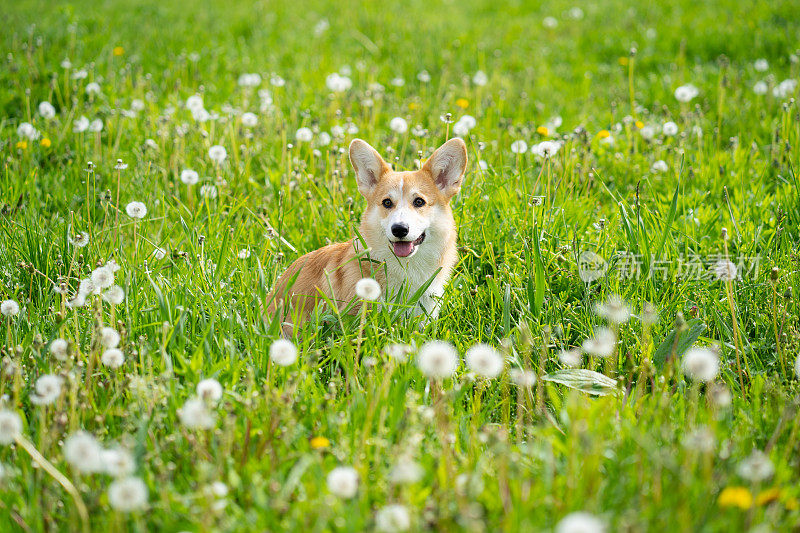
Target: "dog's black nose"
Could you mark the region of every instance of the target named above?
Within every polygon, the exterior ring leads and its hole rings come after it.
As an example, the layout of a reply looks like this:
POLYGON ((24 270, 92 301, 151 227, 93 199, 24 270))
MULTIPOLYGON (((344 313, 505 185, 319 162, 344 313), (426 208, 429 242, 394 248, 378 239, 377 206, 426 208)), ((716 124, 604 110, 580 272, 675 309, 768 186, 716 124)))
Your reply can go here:
POLYGON ((392 233, 395 237, 399 238, 403 238, 407 235, 409 231, 409 227, 404 224, 393 224, 391 228, 392 233))

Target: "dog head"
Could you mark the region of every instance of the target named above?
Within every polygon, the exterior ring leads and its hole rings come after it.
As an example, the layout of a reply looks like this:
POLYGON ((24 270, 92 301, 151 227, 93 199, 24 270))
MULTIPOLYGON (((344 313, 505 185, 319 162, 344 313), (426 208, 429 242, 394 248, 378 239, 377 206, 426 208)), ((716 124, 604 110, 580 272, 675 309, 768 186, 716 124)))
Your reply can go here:
POLYGON ((403 259, 412 257, 426 241, 437 240, 441 241, 448 232, 453 230, 453 222, 449 202, 460 189, 467 163, 467 152, 465 143, 460 138, 454 138, 439 147, 418 171, 395 172, 371 146, 362 140, 356 139, 351 142, 349 150, 350 160, 355 170, 359 190, 369 204, 363 218, 362 231, 369 247, 374 250, 389 248, 396 257, 403 259))

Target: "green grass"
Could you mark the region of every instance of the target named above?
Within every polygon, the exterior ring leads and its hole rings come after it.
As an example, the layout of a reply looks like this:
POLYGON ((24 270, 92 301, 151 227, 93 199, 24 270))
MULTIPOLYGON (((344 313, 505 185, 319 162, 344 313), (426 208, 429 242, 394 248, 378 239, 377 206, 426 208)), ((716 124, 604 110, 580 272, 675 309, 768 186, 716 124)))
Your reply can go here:
POLYGON ((773 95, 780 81, 800 78, 800 3, 673 0, 648 7, 615 0, 599 3, 402 2, 393 7, 380 2, 87 2, 66 3, 6 2, 0 9, 4 63, 0 73, 0 298, 20 302, 21 314, 0 321, 2 409, 18 412, 25 424, 16 444, 0 446, 0 523, 17 531, 81 530, 78 508, 63 486, 25 452, 33 447, 74 485, 89 513, 91 530, 352 531, 375 529, 376 510, 395 502, 408 508, 412 530, 552 530, 570 511, 592 512, 612 531, 788 531, 800 524, 800 423, 795 363, 800 345, 797 297, 800 220, 800 109, 791 94, 773 95), (289 368, 267 364, 277 328, 263 313, 275 278, 300 254, 353 236, 363 205, 345 152, 350 139, 363 137, 399 169, 411 169, 453 132, 440 115, 473 115, 478 123, 465 138, 471 158, 465 183, 453 206, 459 229, 460 259, 444 297, 441 317, 428 324, 373 307, 361 331, 359 317, 319 315, 296 340, 301 359, 289 368), (123 514, 109 505, 110 474, 80 472, 65 460, 62 443, 79 428, 132 452, 149 493, 146 509, 123 514), (652 328, 635 318, 621 326, 614 358, 583 358, 582 366, 618 380, 595 396, 566 385, 559 352, 580 345, 603 322, 594 306, 620 294, 638 315, 648 301, 659 315, 652 328), (506 357, 506 371, 498 379, 472 381, 463 361, 455 378, 430 384, 413 362, 394 363, 382 351, 391 342, 420 344, 432 339, 450 340, 462 354, 477 341, 497 346, 506 357), (69 310, 53 285, 64 281, 72 292, 94 268, 112 257, 122 266, 115 279, 127 296, 118 307, 91 297, 88 306, 69 310), (218 379, 225 391, 210 431, 182 426, 177 412, 207 377, 218 379), (722 367, 713 387, 685 380, 679 363, 683 347, 718 345, 722 367), (119 329, 126 361, 119 370, 102 366, 97 335, 101 323, 119 329), (354 466, 361 477, 353 499, 339 499, 328 490, 325 477, 336 466, 354 466), (65 377, 63 394, 49 407, 32 403, 36 379, 46 373, 65 377), (552 139, 565 143, 551 160, 511 152, 512 141, 552 139), (755 450, 766 451, 775 473, 759 483, 742 476, 740 466, 755 450), (606 274, 588 285, 579 276, 578 257, 590 250, 607 260, 606 274), (716 279, 708 269, 722 259, 759 264, 728 284, 716 279), (392 484, 390 471, 405 456, 422 466, 421 479, 408 485, 392 484), (336 94, 326 89, 326 76, 348 66, 353 88, 336 94), (199 124, 184 106, 198 92, 216 119, 199 124), (540 379, 532 389, 517 389, 509 371, 529 367, 540 379), (318 133, 350 124, 359 130, 317 147, 318 133), (72 342, 68 359, 59 362, 47 347, 58 336, 72 342), (103 119, 102 132, 72 132, 79 116, 103 119), (137 223, 124 212, 129 201, 145 202, 148 215, 137 223), (677 102, 673 91, 688 82, 700 90, 690 103, 677 102), (207 150, 218 143, 229 153, 223 166, 212 164, 207 150), (259 88, 240 87, 238 77, 253 71, 262 76, 259 88), (397 135, 387 125, 395 115, 408 119, 409 132, 397 135), (641 276, 626 276, 626 256, 641 257, 641 276), (189 187, 179 180, 182 168, 196 169, 201 182, 189 187), (36 112, 39 101, 51 101, 57 113, 49 122, 36 112), (30 121, 42 137, 25 141, 16 129, 30 121), (312 144, 294 140, 300 126, 316 132, 312 144), (239 113, 256 112, 257 126, 243 128, 239 113), (727 504, 739 486, 755 500, 727 504), (535 130, 559 116, 563 125, 543 135, 535 130), (712 401, 723 388, 733 396, 729 407, 712 401), (685 320, 693 327, 673 343, 675 326, 685 320), (80 232, 91 236, 84 249, 69 243, 80 232), (273 104, 261 110, 260 88, 269 91, 273 104), (217 186, 216 199, 199 194, 203 184, 217 186), (224 498, 209 489, 218 480, 229 488, 224 498), (677 136, 660 133, 666 121, 677 123, 677 136), (652 141, 640 135, 641 125, 656 127, 652 141), (471 81, 479 69, 489 77, 485 86, 471 81), (767 95, 753 92, 757 81, 767 81, 767 95), (329 447, 312 447, 313 437, 326 437, 329 447), (89 82, 99 83, 99 94, 86 95, 89 82), (768 71, 755 70, 758 58, 768 60, 768 71))

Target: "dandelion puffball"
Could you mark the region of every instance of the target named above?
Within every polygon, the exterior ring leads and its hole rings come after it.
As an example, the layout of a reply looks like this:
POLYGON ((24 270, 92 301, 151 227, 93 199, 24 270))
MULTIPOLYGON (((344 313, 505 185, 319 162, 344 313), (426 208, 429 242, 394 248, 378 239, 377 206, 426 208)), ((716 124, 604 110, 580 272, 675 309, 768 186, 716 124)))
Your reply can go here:
POLYGON ((141 509, 146 506, 148 499, 148 490, 144 482, 139 477, 128 477, 113 481, 109 486, 108 491, 108 500, 111 507, 121 512, 129 512, 141 509))
POLYGON ((107 367, 112 369, 116 369, 120 367, 124 364, 125 357, 121 350, 114 348, 107 349, 102 355, 101 360, 102 364, 107 367))
POLYGON ((682 358, 682 367, 685 374, 693 380, 697 381, 708 382, 714 380, 717 376, 719 372, 720 366, 719 358, 716 352, 708 348, 696 347, 686 351, 682 358))
POLYGON ((465 355, 465 362, 470 370, 479 376, 489 378, 496 378, 503 371, 504 363, 502 355, 493 347, 487 344, 480 343, 475 345, 468 349, 465 355))
POLYGON ((589 513, 585 512, 573 512, 563 518, 557 525, 555 529, 555 533, 604 533, 606 530, 605 525, 600 519, 589 513))
POLYGON ((115 477, 129 476, 135 469, 135 461, 131 453, 125 449, 117 448, 103 450, 101 454, 101 459, 103 463, 105 472, 115 477))
POLYGON ((39 114, 46 120, 49 120, 54 118, 56 114, 56 111, 53 105, 50 102, 44 101, 39 104, 38 109, 39 114))
POLYGON ((223 389, 220 383, 216 379, 208 378, 199 382, 196 388, 197 395, 201 398, 216 403, 222 398, 223 393, 223 389))
POLYGON ((768 456, 763 452, 759 450, 754 450, 751 454, 738 465, 737 473, 743 478, 754 483, 759 483, 767 480, 773 476, 775 470, 772 462, 768 456))
POLYGON ((621 324, 626 322, 630 319, 631 313, 630 309, 626 302, 620 297, 616 295, 611 295, 605 302, 596 304, 595 309, 596 314, 606 319, 610 322, 616 324, 621 324))
POLYGON ((213 428, 216 422, 215 414, 211 411, 203 400, 199 398, 191 398, 185 402, 182 408, 178 410, 178 415, 182 424, 188 428, 193 429, 209 429, 213 428))
POLYGON ((269 358, 275 363, 281 366, 289 366, 295 363, 298 357, 298 351, 296 346, 291 341, 284 339, 278 339, 269 347, 269 358))
POLYGON ((61 360, 65 360, 68 352, 68 342, 61 338, 56 338, 51 342, 50 347, 50 352, 56 359, 61 360))
POLYGON ((459 358, 455 348, 448 342, 435 340, 426 342, 419 350, 417 361, 419 367, 423 374, 432 379, 443 379, 451 377, 455 373, 458 366, 459 358))
POLYGON ((105 326, 100 329, 99 336, 100 343, 103 347, 108 348, 116 348, 120 341, 120 336, 119 332, 115 329, 111 327, 105 326))
POLYGON ((55 375, 47 374, 39 377, 36 382, 34 388, 35 394, 31 396, 31 402, 37 405, 48 405, 53 403, 60 397, 62 389, 63 378, 55 375))
POLYGON ((617 338, 613 331, 608 328, 602 327, 598 327, 595 331, 595 336, 585 340, 582 344, 583 350, 591 355, 599 357, 609 357, 613 352, 617 342, 617 338))
POLYGON ((298 142, 309 142, 313 140, 313 133, 311 129, 307 127, 301 127, 296 131, 295 138, 298 142))
POLYGON ((396 133, 400 134, 404 134, 408 129, 408 124, 406 120, 401 117, 395 117, 391 119, 389 124, 389 128, 396 133))
POLYGON ((99 472, 104 470, 104 464, 102 460, 102 448, 94 436, 87 432, 83 431, 78 431, 68 437, 65 441, 63 446, 64 456, 67 462, 71 464, 76 470, 83 472, 99 472))
POLYGON ((510 149, 513 153, 518 154, 527 152, 528 148, 527 143, 523 140, 517 140, 511 143, 510 149))
POLYGON ((691 84, 687 84, 679 87, 675 89, 674 95, 676 99, 680 102, 686 103, 689 102, 697 96, 699 95, 699 90, 695 86, 691 84))
POLYGON ((0 314, 6 317, 12 317, 18 315, 20 308, 18 303, 15 300, 10 299, 0 302, 0 314))
POLYGON ((125 209, 128 216, 135 219, 142 219, 147 213, 147 208, 145 204, 137 201, 134 201, 127 204, 125 209))
POLYGON ((372 301, 377 300, 381 294, 381 288, 378 282, 371 278, 362 278, 356 283, 355 288, 356 295, 360 298, 365 300, 372 301))
POLYGON ((187 185, 192 185, 196 184, 199 180, 199 176, 197 172, 191 169, 184 169, 181 171, 180 178, 181 182, 187 185))
POLYGON ((209 148, 208 155, 211 160, 217 164, 221 164, 226 160, 227 156, 227 150, 223 146, 219 145, 214 145, 209 148))
POLYGON ((411 522, 409 512, 405 506, 398 504, 390 504, 378 510, 375 517, 375 522, 376 530, 387 533, 391 533, 410 530, 411 522))
POLYGON ((336 496, 345 499, 350 499, 357 494, 359 477, 355 469, 348 467, 336 467, 327 475, 327 485, 330 492, 336 496))
POLYGON ((17 436, 21 434, 23 425, 21 417, 16 413, 7 409, 2 409, 0 412, 0 444, 7 445, 13 442, 17 436))

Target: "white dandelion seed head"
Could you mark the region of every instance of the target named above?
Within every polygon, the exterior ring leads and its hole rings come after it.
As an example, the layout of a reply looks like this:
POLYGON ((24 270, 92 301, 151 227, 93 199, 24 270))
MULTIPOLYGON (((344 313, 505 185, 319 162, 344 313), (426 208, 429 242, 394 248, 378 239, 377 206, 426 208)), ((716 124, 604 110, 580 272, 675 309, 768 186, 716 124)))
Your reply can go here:
POLYGON ((666 172, 670 169, 667 164, 664 160, 656 160, 651 167, 651 171, 655 173, 662 173, 666 172))
POLYGON ((743 478, 754 483, 758 483, 768 480, 773 476, 775 471, 774 466, 768 455, 755 448, 749 456, 739 463, 737 470, 738 475, 743 478))
POLYGON ((372 301, 377 300, 381 295, 382 290, 380 284, 375 280, 371 278, 362 278, 356 283, 355 288, 356 295, 363 300, 372 301))
POLYGON ((375 516, 375 526, 377 531, 388 533, 400 532, 409 530, 411 526, 411 520, 408 510, 405 506, 398 504, 390 504, 378 510, 375 516))
POLYGON ((0 314, 6 317, 12 317, 18 315, 20 311, 20 306, 16 301, 11 299, 7 299, 0 302, 0 314))
POLYGON ((103 449, 95 437, 89 433, 81 430, 69 436, 65 441, 63 447, 64 456, 67 462, 74 468, 79 471, 89 473, 103 471, 105 466, 102 460, 102 453, 103 449))
POLYGON ((199 180, 199 174, 195 170, 189 169, 184 169, 181 171, 180 178, 181 182, 187 185, 195 185, 199 180))
POLYGON ((68 238, 69 243, 74 246, 78 248, 82 248, 88 245, 90 240, 88 233, 79 233, 74 236, 74 238, 71 234, 68 238))
POLYGON ((707 393, 709 398, 716 407, 724 409, 731 405, 733 398, 731 391, 727 386, 721 383, 713 383, 708 386, 707 393))
POLYGON ((38 105, 38 112, 45 120, 49 120, 54 118, 56 114, 56 111, 53 105, 50 102, 44 101, 38 105))
POLYGON ((688 85, 683 85, 677 88, 674 93, 675 98, 680 102, 687 103, 699 95, 699 91, 698 88, 691 84, 686 84, 688 85))
POLYGON ((78 292, 73 298, 66 302, 66 306, 70 309, 74 309, 82 307, 86 304, 86 294, 78 292))
POLYGON ((27 122, 23 122, 18 125, 17 132, 18 136, 32 140, 38 139, 40 135, 39 131, 31 124, 27 122))
POLYGON ((786 98, 794 93, 797 87, 797 80, 793 79, 786 79, 781 82, 773 88, 773 95, 778 98, 786 98))
POLYGON ((564 366, 572 368, 580 366, 582 359, 582 355, 581 350, 577 348, 572 348, 574 349, 562 350, 559 354, 559 360, 564 366))
POLYGON ((107 367, 112 369, 116 369, 122 366, 125 361, 125 357, 122 351, 116 348, 111 348, 104 351, 101 357, 101 361, 103 365, 107 367))
POLYGON ((763 58, 759 58, 761 59, 757 59, 754 63, 754 69, 759 72, 764 72, 768 70, 769 68, 769 64, 767 60, 763 58))
POLYGON ((247 128, 251 128, 255 127, 258 123, 258 119, 257 115, 251 112, 246 112, 241 115, 241 121, 243 126, 247 128))
POLYGON ((620 324, 625 323, 630 319, 631 313, 630 308, 623 298, 617 295, 611 295, 605 302, 595 304, 595 313, 600 316, 615 324, 620 324))
POLYGON ((547 16, 542 20, 542 24, 543 24, 545 28, 552 29, 556 28, 558 25, 558 21, 555 17, 551 16, 547 16))
POLYGON ((510 376, 515 385, 522 388, 529 389, 533 387, 537 383, 537 378, 535 373, 529 370, 514 368, 509 373, 510 376))
POLYGON ((485 86, 488 82, 488 77, 486 73, 481 70, 475 72, 472 78, 473 84, 477 86, 485 86))
POLYGON ((127 204, 125 209, 128 216, 135 219, 141 219, 145 217, 147 213, 147 208, 145 204, 138 201, 134 201, 127 204))
POLYGON ((404 134, 408 129, 408 123, 404 118, 400 117, 395 117, 390 120, 389 124, 389 128, 393 131, 398 134, 404 134))
POLYGON ((219 145, 212 145, 208 151, 208 155, 211 160, 217 164, 222 164, 226 160, 227 156, 227 150, 223 146, 219 145))
POLYGON ((592 514, 585 512, 572 512, 560 520, 555 529, 555 533, 605 533, 606 529, 604 522, 592 514))
POLYGON ((316 141, 318 146, 327 146, 331 143, 332 139, 332 136, 327 132, 323 132, 318 133, 317 139, 316 141))
POLYGON ((424 375, 432 379, 445 379, 453 376, 457 369, 459 361, 459 356, 452 344, 445 341, 434 340, 424 343, 418 352, 417 361, 418 367, 424 375))
POLYGON ((500 352, 493 347, 487 344, 480 343, 474 345, 468 349, 465 355, 465 361, 468 368, 478 376, 489 378, 495 378, 502 373, 504 365, 504 360, 500 352))
POLYGON ((292 342, 286 339, 278 339, 272 343, 269 349, 269 358, 276 364, 283 366, 289 366, 295 363, 298 358, 298 349, 292 342))
POLYGON ((102 298, 107 302, 113 305, 117 305, 121 304, 124 300, 125 296, 124 289, 118 285, 113 285, 102 294, 102 298))
POLYGON ((678 126, 674 121, 669 121, 664 123, 662 127, 662 131, 664 135, 669 136, 673 136, 677 134, 679 130, 678 126))
POLYGON ((105 289, 111 287, 114 283, 114 272, 107 266, 102 266, 95 269, 92 273, 90 278, 95 287, 99 289, 105 289))
POLYGON ((336 496, 345 499, 349 499, 355 496, 357 492, 359 483, 359 476, 354 468, 341 466, 333 469, 327 476, 327 482, 328 490, 336 496))
POLYGON ((204 400, 216 403, 222 398, 223 392, 223 388, 217 380, 212 378, 209 378, 202 380, 197 384, 196 391, 197 395, 204 400))
POLYGON ((389 481, 393 484, 398 485, 413 484, 419 482, 422 478, 424 474, 423 468, 415 461, 409 457, 401 457, 394 465, 389 474, 389 481))
POLYGON ((56 338, 51 342, 50 347, 50 353, 57 359, 62 361, 66 359, 68 352, 68 343, 65 339, 61 338, 56 338))
POLYGON ((390 84, 395 87, 402 87, 406 84, 404 78, 397 76, 390 80, 390 84))
POLYGON ((142 509, 147 505, 148 499, 148 490, 146 484, 138 477, 126 477, 113 481, 108 488, 108 497, 109 505, 114 509, 121 512, 130 512, 142 509))
POLYGON ((239 76, 238 81, 238 85, 244 87, 256 87, 262 83, 262 77, 257 73, 244 73, 239 76))
POLYGON ((91 82, 87 84, 85 88, 85 92, 89 95, 95 95, 100 93, 101 89, 100 85, 96 82, 91 82))
POLYGON ((645 139, 650 140, 654 138, 656 134, 656 128, 651 125, 644 125, 639 131, 640 135, 645 139))
POLYGON ((348 77, 335 72, 336 73, 329 74, 326 78, 326 86, 331 92, 338 93, 344 92, 348 90, 352 87, 352 80, 348 77))
POLYGON ((193 429, 209 429, 213 428, 216 422, 216 415, 208 407, 205 401, 196 397, 188 399, 178 411, 179 418, 182 424, 188 428, 193 429))
POLYGON ((709 453, 713 452, 716 445, 716 439, 713 432, 706 426, 702 425, 687 433, 683 442, 684 448, 701 453, 709 453))
POLYGON ((100 290, 94 284, 90 278, 85 278, 80 281, 78 289, 78 294, 85 296, 99 294, 100 290))
POLYGON ((246 249, 242 249, 238 252, 237 257, 242 260, 248 259, 251 255, 251 251, 250 250, 245 248, 246 249))
POLYGON ((583 351, 591 355, 603 358, 608 357, 613 354, 617 341, 616 335, 611 329, 604 327, 596 327, 594 336, 585 340, 582 344, 583 351))
POLYGON ((103 129, 103 122, 101 119, 97 118, 91 121, 89 127, 89 131, 94 132, 101 132, 103 129))
POLYGON ((417 75, 417 80, 421 82, 422 83, 428 83, 432 80, 431 76, 427 70, 421 70, 417 75))
POLYGON ((106 263, 105 266, 110 269, 112 273, 114 273, 118 272, 121 268, 117 262, 113 259, 109 259, 106 263))
POLYGON ((682 367, 685 374, 694 381, 709 382, 715 379, 719 373, 720 367, 719 355, 715 351, 707 348, 699 347, 693 347, 686 351, 682 358, 682 367))
POLYGON ((118 331, 112 327, 106 326, 100 329, 99 336, 100 344, 105 348, 116 348, 120 341, 120 335, 118 331))
POLYGON ((551 157, 556 153, 557 153, 561 146, 561 142, 548 140, 536 144, 531 147, 531 153, 539 157, 543 158, 547 158, 551 157))
POLYGON ((115 477, 122 477, 131 475, 134 471, 136 466, 133 455, 129 451, 122 448, 112 448, 101 451, 101 459, 103 463, 105 472, 115 477))
POLYGON ((397 343, 393 343, 385 346, 384 351, 387 356, 398 361, 402 363, 407 361, 409 356, 413 351, 413 347, 407 344, 397 343))
POLYGON ((37 380, 34 389, 36 393, 30 397, 33 404, 40 405, 49 405, 53 403, 60 397, 63 383, 63 378, 56 375, 48 374, 40 376, 37 380))
POLYGON ((757 95, 763 95, 767 94, 768 90, 768 85, 765 81, 761 80, 761 81, 756 82, 753 87, 753 92, 757 95))
POLYGON ((89 119, 84 116, 82 116, 73 121, 73 133, 81 133, 87 131, 90 125, 89 119))
POLYGON ((311 129, 307 127, 301 127, 296 131, 295 138, 298 142, 312 142, 314 135, 311 129))
POLYGON ((713 265, 713 273, 718 280, 725 281, 733 281, 737 279, 738 275, 738 269, 736 265, 730 261, 722 259, 713 265))
POLYGON ((204 102, 202 96, 196 94, 187 98, 185 105, 188 110, 192 111, 204 108, 204 102))
POLYGON ((15 439, 19 435, 22 433, 23 426, 21 417, 17 413, 7 409, 0 409, 0 444, 5 445, 11 444, 15 439))
POLYGON ((511 143, 510 149, 511 149, 512 153, 521 154, 527 152, 528 148, 527 143, 523 140, 517 140, 511 143))
POLYGON ((206 184, 200 187, 200 195, 205 198, 214 199, 218 197, 218 192, 216 186, 212 184, 206 184))

